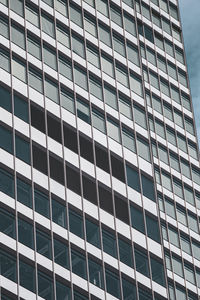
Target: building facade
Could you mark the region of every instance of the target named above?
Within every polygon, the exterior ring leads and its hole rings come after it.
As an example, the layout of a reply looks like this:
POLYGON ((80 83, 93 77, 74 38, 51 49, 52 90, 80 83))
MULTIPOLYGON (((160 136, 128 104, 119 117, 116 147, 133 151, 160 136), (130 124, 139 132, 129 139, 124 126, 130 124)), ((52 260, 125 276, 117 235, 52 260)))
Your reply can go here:
POLYGON ((176 0, 0 0, 0 207, 0 299, 93 300, 103 299, 110 300, 120 299, 129 300, 198 300, 200 293, 200 169, 198 149, 184 53, 178 4, 176 0))

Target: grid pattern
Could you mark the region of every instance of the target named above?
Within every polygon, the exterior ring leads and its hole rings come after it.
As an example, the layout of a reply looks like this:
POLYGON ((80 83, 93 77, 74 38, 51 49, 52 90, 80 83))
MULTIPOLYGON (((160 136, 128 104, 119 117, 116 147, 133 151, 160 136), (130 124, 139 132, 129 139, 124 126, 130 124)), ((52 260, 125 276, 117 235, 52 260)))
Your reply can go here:
POLYGON ((186 68, 177 1, 173 0, 76 1, 50 0, 12 1, 0 0, 0 115, 0 227, 1 231, 0 290, 1 299, 77 299, 91 299, 188 300, 197 299, 200 294, 200 244, 199 240, 200 190, 200 170, 198 148, 186 68))

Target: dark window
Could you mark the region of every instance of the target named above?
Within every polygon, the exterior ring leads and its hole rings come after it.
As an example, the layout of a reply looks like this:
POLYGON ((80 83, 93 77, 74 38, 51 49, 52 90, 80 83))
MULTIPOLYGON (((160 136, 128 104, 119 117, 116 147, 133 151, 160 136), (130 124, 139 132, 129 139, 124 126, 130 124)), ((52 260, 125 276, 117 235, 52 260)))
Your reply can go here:
POLYGON ((26 246, 31 248, 34 249, 34 240, 33 225, 20 218, 18 218, 18 238, 19 242, 20 242, 26 246))
POLYGON ((15 135, 15 139, 16 153, 16 157, 22 160, 28 164, 30 164, 30 146, 29 142, 26 141, 17 135, 15 135))
POLYGON ((124 199, 122 199, 115 195, 114 200, 115 198, 115 205, 116 217, 118 218, 127 224, 129 224, 128 206, 128 204, 126 200, 124 199))
POLYGON ((109 162, 107 149, 104 150, 95 143, 96 162, 96 165, 100 168, 109 173, 110 172, 109 167, 109 162))
POLYGON ((94 162, 93 153, 93 147, 92 142, 91 142, 87 139, 80 135, 79 134, 80 148, 80 155, 84 158, 92 163, 94 162))
POLYGON ((154 281, 163 286, 165 286, 165 280, 163 264, 160 262, 159 262, 153 258, 151 256, 151 264, 152 278, 154 281))
POLYGON ((61 184, 64 185, 64 170, 63 163, 60 159, 56 159, 55 157, 50 154, 49 156, 50 170, 50 177, 61 184))
POLYGON ((137 171, 133 169, 127 165, 126 166, 127 179, 128 185, 129 186, 135 190, 139 192, 140 192, 140 184, 138 171, 137 171))
POLYGON ((136 300, 137 298, 136 293, 136 289, 135 284, 131 283, 123 278, 122 281, 123 295, 123 299, 126 300, 136 300))
POLYGON ((142 174, 141 176, 142 180, 143 194, 143 195, 152 200, 155 201, 154 185, 153 181, 142 174))
POLYGON ((36 212, 37 212, 48 218, 49 218, 50 213, 49 210, 49 199, 48 195, 47 195, 44 193, 36 189, 35 189, 34 193, 35 207, 36 212))
POLYGON ((35 293, 35 268, 32 266, 20 260, 19 263, 19 271, 20 281, 20 285, 29 290, 35 293))
POLYGON ((100 239, 99 226, 87 219, 86 220, 86 234, 87 242, 88 242, 97 247, 100 248, 100 239))
POLYGON ((147 254, 144 253, 140 250, 135 249, 135 256, 136 266, 136 270, 146 276, 149 277, 149 270, 148 259, 147 254))
POLYGON ((109 293, 115 297, 119 299, 121 298, 120 291, 120 286, 119 277, 115 274, 107 269, 106 270, 106 280, 107 292, 109 293))
POLYGON ((77 171, 73 169, 67 165, 66 168, 67 185, 68 188, 74 192, 80 195, 81 194, 80 187, 80 177, 79 170, 77 171))
POLYGON ((29 121, 28 104, 29 103, 25 100, 16 95, 14 95, 14 112, 15 116, 16 116, 24 121, 28 123, 29 121))
POLYGON ((47 234, 38 230, 36 232, 36 236, 37 252, 39 253, 50 259, 52 259, 52 255, 51 240, 50 236, 47 234))
POLYGON ((0 125, 0 147, 7 151, 11 153, 13 153, 13 136, 12 131, 0 125))
POLYGON ((160 235, 159 230, 158 221, 152 218, 148 215, 146 215, 146 221, 147 229, 147 233, 148 237, 152 238, 154 240, 160 243, 160 235))
POLYGON ((83 197, 89 201, 95 204, 97 204, 97 200, 96 187, 96 183, 91 180, 85 176, 82 176, 83 188, 83 197))
POLYGON ((142 210, 139 209, 135 207, 131 206, 131 213, 132 227, 142 232, 143 234, 145 230, 144 227, 144 221, 143 214, 142 210))
POLYGON ((12 111, 11 95, 9 91, 1 86, 0 87, 0 107, 1 107, 10 112, 12 111))
POLYGON ((1 208, 0 209, 0 232, 1 232, 13 238, 15 238, 16 234, 15 227, 15 216, 7 211, 1 208))
POLYGON ((145 25, 144 26, 144 34, 146 39, 153 43, 154 43, 153 32, 153 30, 145 25))
POLYGON ((1 191, 6 194, 9 195, 9 196, 14 198, 14 176, 8 172, 1 168, 0 169, 0 191, 1 191))
POLYGON ((50 300, 54 300, 54 293, 53 282, 51 278, 45 274, 39 271, 38 274, 38 295, 43 298, 46 299, 50 300))
POLYGON ((130 244, 119 238, 118 239, 119 249, 120 261, 131 267, 133 267, 132 249, 132 246, 130 244))
POLYGON ((33 158, 33 167, 35 168, 46 175, 47 175, 47 153, 45 148, 44 150, 40 148, 34 144, 32 144, 33 158))
POLYGON ((60 282, 56 281, 56 293, 57 299, 63 300, 64 299, 68 300, 68 299, 70 300, 71 298, 71 293, 70 288, 65 285, 61 284, 60 282))
POLYGON ((153 299, 151 294, 149 293, 151 292, 147 292, 142 289, 139 288, 139 300, 152 300, 153 299))
POLYGON ((54 259, 55 263, 59 264, 60 265, 65 268, 69 268, 69 263, 68 250, 68 246, 65 244, 56 239, 54 239, 54 259))
POLYGON ((40 131, 44 133, 45 133, 45 114, 44 112, 41 108, 37 108, 37 107, 31 104, 31 125, 40 131))
POLYGON ((70 128, 64 125, 63 127, 64 135, 64 143, 65 147, 69 148, 71 150, 76 153, 78 153, 77 136, 77 134, 75 130, 73 130, 70 128))
POLYGON ((101 265, 97 263, 90 259, 88 259, 89 269, 89 279, 91 283, 103 289, 104 288, 103 273, 103 269, 101 265))
POLYGON ((32 208, 32 190, 31 185, 25 182, 18 178, 17 179, 17 201, 18 201, 27 206, 31 208, 32 208))
MULTIPOLYGON (((78 252, 74 250, 71 251, 72 265, 72 272, 85 279, 87 278, 86 269, 86 261, 85 256, 78 252)), ((78 298, 76 299, 78 300, 78 298)))
POLYGON ((104 251, 110 255, 116 258, 117 258, 117 251, 116 240, 115 235, 109 232, 104 229, 103 228, 102 233, 103 247, 103 251, 104 251))
POLYGON ((66 207, 64 205, 53 199, 52 200, 52 221, 65 228, 66 228, 66 207))
POLYGON ((59 120, 57 120, 49 115, 48 113, 47 116, 47 123, 48 131, 48 135, 55 140, 60 143, 62 143, 61 132, 61 125, 59 120))
POLYGON ((0 250, 0 274, 10 280, 16 282, 17 277, 16 268, 16 258, 8 254, 2 250, 0 250))
POLYGON ((111 154, 111 161, 112 171, 112 175, 121 181, 125 182, 124 166, 123 161, 121 161, 111 154))
POLYGON ((74 211, 73 212, 70 208, 69 211, 69 223, 70 231, 81 238, 83 238, 84 234, 83 227, 83 217, 74 211))
POLYGON ((99 189, 99 197, 100 207, 104 210, 111 214, 113 214, 113 204, 112 195, 111 191, 105 188, 104 188, 100 185, 98 185, 99 189))

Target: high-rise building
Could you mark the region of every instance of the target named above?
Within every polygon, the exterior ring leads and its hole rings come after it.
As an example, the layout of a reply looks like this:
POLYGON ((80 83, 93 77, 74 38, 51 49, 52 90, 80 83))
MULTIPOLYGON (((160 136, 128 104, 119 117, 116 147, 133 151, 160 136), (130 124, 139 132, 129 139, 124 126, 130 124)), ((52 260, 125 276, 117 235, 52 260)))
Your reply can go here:
POLYGON ((200 164, 183 45, 178 5, 177 0, 22 0, 0 0, 0 218, 0 299, 49 300, 95 300, 99 299, 112 300, 198 300, 200 295, 200 164))

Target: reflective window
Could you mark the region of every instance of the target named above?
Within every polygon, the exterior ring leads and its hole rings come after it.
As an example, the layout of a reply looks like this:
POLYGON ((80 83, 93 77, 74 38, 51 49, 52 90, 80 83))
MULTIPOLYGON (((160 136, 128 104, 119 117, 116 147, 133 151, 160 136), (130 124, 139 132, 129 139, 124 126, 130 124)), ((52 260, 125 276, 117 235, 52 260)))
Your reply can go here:
POLYGON ((13 135, 12 131, 0 125, 0 147, 5 150, 11 153, 13 153, 13 135))
POLYGON ((113 40, 114 46, 114 50, 120 54, 125 57, 126 56, 125 49, 125 44, 124 40, 117 35, 115 34, 113 34, 113 40))
POLYGON ((73 34, 72 37, 72 49, 74 52, 75 53, 81 57, 85 59, 85 49, 84 40, 73 34))
POLYGON ((70 40, 69 33, 67 29, 63 27, 58 24, 57 23, 56 30, 56 34, 58 43, 59 42, 68 48, 70 48, 70 40))
POLYGON ((71 250, 72 267, 72 272, 85 279, 87 278, 86 267, 86 261, 85 256, 78 252, 74 250, 71 250))
POLYGON ((107 292, 114 296, 114 297, 118 298, 122 297, 120 295, 120 284, 119 277, 117 275, 110 271, 106 268, 106 272, 105 270, 106 276, 106 282, 107 292))
POLYGON ((55 38, 55 29, 53 20, 47 16, 43 14, 42 17, 42 30, 47 34, 53 38, 55 38))
POLYGON ((151 257, 150 262, 151 260, 151 265, 152 279, 159 284, 163 286, 167 285, 166 284, 165 281, 164 268, 162 263, 151 257))
POLYGON ((145 140, 138 137, 137 138, 137 147, 139 156, 140 156, 146 160, 150 162, 151 160, 150 156, 150 152, 149 145, 145 140))
POLYGON ((45 80, 45 89, 46 97, 47 97, 53 101, 57 103, 59 103, 59 96, 58 89, 58 85, 51 80, 46 77, 45 80))
POLYGON ((16 282, 17 278, 16 267, 16 258, 10 255, 4 251, 2 250, 0 250, 0 274, 10 280, 16 282))
POLYGON ((21 260, 19 262, 19 275, 20 279, 19 284, 25 288, 35 293, 35 268, 32 266, 26 263, 21 260))
POLYGON ((84 237, 83 224, 83 217, 77 213, 73 211, 70 208, 69 211, 69 221, 70 231, 76 235, 82 238, 84 237))
POLYGON ((134 111, 135 121, 136 123, 144 128, 146 128, 147 124, 146 126, 146 118, 145 111, 139 107, 135 105, 134 106, 134 111))
POLYGON ((79 99, 77 99, 77 113, 79 118, 86 122, 90 124, 91 121, 90 116, 90 109, 88 104, 79 99))
POLYGON ((27 42, 28 46, 28 52, 32 55, 39 59, 40 61, 41 59, 41 48, 40 41, 37 40, 33 38, 29 35, 28 36, 27 42))
POLYGON ((75 79, 75 83, 81 87, 86 90, 88 90, 87 77, 87 73, 83 70, 79 68, 79 67, 75 65, 74 70, 75 79))
POLYGON ((100 248, 100 239, 99 226, 94 223, 91 221, 87 219, 86 220, 86 234, 87 242, 88 242, 99 248, 100 248))
POLYGON ((110 255, 116 258, 117 258, 117 250, 116 239, 114 235, 107 231, 103 229, 102 232, 103 247, 103 251, 104 251, 110 255))
POLYGON ((6 71, 10 73, 10 54, 6 51, 5 51, 2 49, 0 49, 0 67, 4 69, 6 71))
POLYGON ((136 289, 135 284, 131 283, 123 278, 122 280, 123 296, 124 300, 128 300, 130 299, 134 300, 137 299, 136 294, 136 289))
POLYGON ((145 276, 149 277, 149 271, 148 258, 147 253, 146 255, 143 251, 135 249, 135 256, 136 266, 136 270, 141 273, 145 276))
POLYGON ((59 55, 59 73, 71 80, 72 80, 72 65, 70 60, 69 60, 65 57, 61 55, 59 55))
POLYGON ((120 257, 120 261, 127 265, 131 267, 133 267, 132 248, 130 244, 119 238, 118 237, 119 253, 120 257))
POLYGON ((101 56, 102 60, 102 68, 103 72, 107 73, 109 76, 114 77, 114 70, 113 63, 112 59, 110 59, 107 57, 103 55, 101 56))
POLYGON ((75 113, 74 102, 74 97, 73 93, 70 92, 61 88, 61 103, 62 107, 63 107, 69 111, 74 114, 75 113))
POLYGON ((57 65, 56 52, 52 50, 48 47, 45 45, 43 45, 43 53, 44 63, 46 64, 55 70, 57 70, 57 65))
POLYGON ((0 208, 0 231, 5 234, 11 237, 12 238, 16 238, 15 221, 15 216, 2 208, 0 208))
POLYGON ((50 235, 47 234, 38 230, 36 232, 36 238, 37 252, 42 255, 50 259, 52 259, 52 255, 51 240, 50 235))
POLYGON ((68 246, 60 241, 54 238, 54 259, 55 263, 59 264, 60 265, 65 268, 69 268, 69 263, 68 250, 68 246))
POLYGON ((132 206, 130 207, 131 213, 132 227, 142 232, 143 234, 145 230, 144 227, 144 219, 142 210, 139 209, 134 206, 132 206))
POLYGON ((34 238, 33 225, 25 220, 18 217, 18 238, 19 242, 32 249, 34 249, 34 238))
POLYGON ((103 273, 103 269, 101 265, 95 262, 91 259, 88 259, 89 269, 89 279, 91 283, 103 289, 104 287, 103 273))
POLYGON ((28 102, 22 98, 16 95, 14 95, 14 112, 15 116, 16 116, 24 121, 28 123, 29 121, 28 106, 28 102))
POLYGON ((111 20, 121 27, 123 26, 122 23, 122 14, 121 10, 117 9, 119 8, 113 5, 111 5, 110 8, 111 16, 111 20))
POLYGON ((34 192, 35 208, 36 212, 37 212, 48 218, 49 218, 50 213, 49 212, 49 199, 47 195, 40 191, 35 189, 34 192))
POLYGON ((109 85, 104 85, 104 95, 105 103, 109 105, 115 109, 117 109, 117 98, 116 91, 108 86, 109 85))
POLYGON ((108 17, 108 5, 107 0, 100 0, 96 2, 97 8, 97 10, 103 14, 108 17))
POLYGON ((87 58, 89 62, 95 66, 100 69, 100 64, 99 53, 97 49, 87 44, 87 58))
POLYGON ((10 7, 11 9, 22 17, 24 16, 23 3, 23 1, 21 0, 16 0, 14 1, 10 1, 10 7))
POLYGON ((25 17, 27 21, 28 21, 37 27, 40 27, 39 16, 39 12, 28 3, 26 3, 25 10, 25 17))
POLYGON ((52 199, 52 221, 65 228, 66 228, 66 207, 62 204, 54 199, 52 199))
POLYGON ((109 137, 113 138, 116 141, 120 143, 121 143, 120 129, 118 124, 114 122, 110 119, 108 119, 107 123, 108 133, 109 137))
POLYGON ((66 284, 61 284, 60 282, 56 281, 56 295, 58 299, 71 299, 71 293, 70 288, 65 285, 66 284))
POLYGON ((92 111, 92 123, 95 128, 103 132, 104 133, 106 133, 105 123, 105 119, 103 114, 102 114, 97 110, 93 108, 92 111))
POLYGON ((127 14, 124 14, 124 22, 125 30, 127 31, 135 36, 136 36, 135 21, 132 17, 127 14))
POLYGON ((17 135, 15 135, 15 143, 16 157, 22 160, 28 164, 30 164, 30 146, 29 142, 26 141, 19 136, 17 135))
POLYGON ((97 37, 97 28, 95 19, 94 19, 89 15, 85 13, 84 16, 85 26, 85 30, 91 34, 95 37, 97 37))
POLYGON ((124 146, 130 150, 134 152, 136 151, 135 148, 135 138, 133 134, 134 133, 132 133, 127 130, 123 128, 122 133, 122 140, 123 146, 124 146))
POLYGON ((51 278, 45 274, 39 271, 38 272, 38 295, 43 298, 45 299, 52 300, 54 299, 54 291, 53 282, 52 278, 51 278))
POLYGON ((35 70, 31 68, 29 68, 29 85, 33 88, 37 90, 38 92, 43 93, 43 86, 42 75, 38 72, 35 70))
POLYGON ((90 86, 90 93, 97 97, 98 99, 103 100, 103 94, 101 82, 95 78, 91 76, 90 76, 89 80, 90 86))
POLYGON ((56 4, 55 4, 57 11, 64 15, 66 17, 68 17, 67 4, 65 1, 66 0, 56 0, 56 4))
POLYGON ((5 38, 9 39, 9 27, 7 19, 6 19, 2 17, 0 17, 0 34, 4 36, 5 38))
POLYGON ((181 260, 173 256, 172 255, 172 260, 173 270, 176 274, 182 277, 183 277, 183 269, 181 260))
POLYGON ((8 172, 1 168, 0 169, 0 191, 1 191, 11 197, 14 198, 14 176, 8 172))
MULTIPOLYGON (((4 108, 5 109, 10 112, 12 111, 11 98, 10 92, 6 89, 1 86, 0 87, 0 96, 1 100, 0 103, 0 107, 4 108)), ((0 53, 0 61, 1 59, 1 51, 0 53)))
POLYGON ((19 79, 26 83, 27 82, 26 65, 21 61, 16 58, 13 57, 12 62, 12 67, 13 75, 19 79))
POLYGON ((23 204, 31 208, 32 208, 32 190, 31 185, 25 182, 18 178, 17 179, 17 201, 18 201, 23 204))
POLYGON ((140 79, 132 73, 130 75, 130 84, 131 90, 142 97, 143 96, 143 92, 142 83, 141 79, 140 79))
POLYGON ((132 168, 127 165, 126 166, 127 182, 130 187, 139 192, 140 192, 140 184, 138 171, 136 171, 136 170, 132 168))

